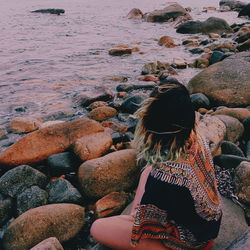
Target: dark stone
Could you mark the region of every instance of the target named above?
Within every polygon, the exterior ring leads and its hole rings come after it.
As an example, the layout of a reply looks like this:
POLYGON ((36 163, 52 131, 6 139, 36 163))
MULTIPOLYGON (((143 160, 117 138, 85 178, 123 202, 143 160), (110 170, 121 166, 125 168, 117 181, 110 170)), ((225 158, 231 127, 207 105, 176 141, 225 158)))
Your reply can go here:
POLYGON ((130 138, 126 132, 126 134, 118 133, 120 132, 116 132, 111 134, 113 142, 113 144, 115 144, 123 142, 127 142, 131 141, 130 138))
POLYGON ((77 189, 68 181, 64 179, 60 178, 56 180, 51 182, 47 185, 46 190, 48 192, 49 196, 49 203, 68 203, 81 204, 83 201, 83 199, 81 195, 77 189))
POLYGON ((219 3, 220 6, 226 6, 230 7, 230 10, 238 10, 243 8, 243 7, 247 4, 237 0, 221 0, 219 3))
POLYGON ((247 158, 250 159, 250 139, 248 142, 247 140, 246 147, 245 153, 247 158))
POLYGON ((156 85, 156 84, 139 85, 128 84, 121 84, 117 86, 116 89, 119 92, 130 92, 130 91, 142 89, 149 90, 153 89, 156 85))
POLYGON ((121 111, 125 113, 129 113, 132 114, 137 111, 140 107, 140 105, 143 101, 145 99, 141 96, 137 95, 130 97, 125 100, 122 104, 121 107, 121 111))
POLYGON ((210 101, 209 100, 204 94, 200 93, 190 94, 191 101, 195 110, 197 111, 200 108, 204 108, 209 109, 210 105, 210 101))
POLYGON ((186 34, 186 33, 189 34, 201 33, 205 34, 214 33, 220 34, 225 33, 230 33, 234 31, 231 28, 224 19, 213 17, 211 17, 206 20, 207 21, 202 22, 198 21, 190 21, 180 24, 177 28, 176 32, 186 34))
POLYGON ((249 39, 250 39, 250 31, 248 32, 247 32, 236 38, 235 41, 239 43, 242 43, 249 39))
POLYGON ((204 46, 208 44, 214 42, 211 40, 207 40, 209 39, 201 41, 199 45, 203 45, 204 46))
POLYGON ((32 186, 17 196, 17 201, 16 199, 17 205, 17 212, 18 216, 30 209, 48 204, 48 195, 46 191, 42 189, 37 186, 32 186))
POLYGON ((85 93, 81 93, 76 96, 75 97, 76 101, 75 101, 77 105, 82 105, 80 106, 86 107, 90 105, 92 103, 96 101, 109 101, 113 100, 114 96, 114 94, 110 89, 105 86, 100 87, 98 86, 93 89, 94 90, 88 91, 83 92, 85 93))
POLYGON ((250 242, 250 229, 248 229, 245 233, 238 238, 232 242, 232 244, 227 248, 225 249, 228 250, 249 250, 250 242))
POLYGON ((247 118, 243 120, 244 131, 243 138, 246 140, 250 140, 250 117, 247 117, 247 118))
POLYGON ((44 13, 55 14, 59 15, 65 13, 65 10, 63 9, 37 9, 39 10, 32 11, 30 12, 37 13, 44 13))
POLYGON ((250 17, 250 3, 248 4, 242 8, 238 15, 238 17, 242 16, 246 16, 250 17))
POLYGON ((217 51, 213 51, 212 55, 211 56, 209 61, 210 65, 218 62, 223 60, 225 58, 225 54, 223 52, 217 51))
POLYGON ((235 144, 229 141, 223 141, 221 144, 221 146, 222 154, 226 154, 238 156, 242 157, 246 157, 245 156, 242 150, 235 144))
POLYGON ((250 39, 246 40, 246 41, 242 43, 237 46, 238 51, 243 52, 241 51, 246 51, 250 49, 250 39))
POLYGON ((44 174, 33 168, 27 165, 21 165, 10 170, 3 175, 0 179, 0 192, 4 194, 14 198, 19 194, 26 190, 28 188, 35 185, 39 186, 40 188, 44 188, 47 184, 48 183, 48 179, 44 174))
POLYGON ((193 54, 200 54, 204 52, 204 50, 200 48, 192 48, 194 49, 190 49, 189 52, 191 52, 193 54))
POLYGON ((55 154, 48 157, 47 160, 47 164, 49 165, 49 169, 51 176, 58 176, 69 173, 76 170, 79 166, 80 166, 81 162, 77 157, 76 155, 70 152, 63 152, 61 153, 55 154))
POLYGON ((10 198, 4 198, 0 193, 1 198, 0 199, 0 227, 2 227, 11 217, 12 219, 13 213, 13 207, 14 203, 12 199, 10 198))
POLYGON ((250 162, 250 159, 243 157, 232 155, 226 154, 222 154, 214 157, 214 164, 215 164, 226 169, 235 168, 243 161, 245 161, 250 162))

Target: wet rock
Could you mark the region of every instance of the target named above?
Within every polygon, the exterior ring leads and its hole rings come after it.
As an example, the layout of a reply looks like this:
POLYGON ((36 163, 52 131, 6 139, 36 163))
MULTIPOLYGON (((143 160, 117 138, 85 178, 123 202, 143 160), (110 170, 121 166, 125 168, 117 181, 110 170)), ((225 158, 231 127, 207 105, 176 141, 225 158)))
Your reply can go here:
POLYGON ((241 9, 247 4, 245 3, 240 1, 234 0, 221 0, 219 3, 220 6, 227 6, 231 9, 229 10, 236 10, 241 9))
POLYGON ((65 109, 61 110, 56 109, 56 111, 50 112, 44 115, 42 118, 44 121, 49 121, 65 119, 70 118, 73 116, 75 111, 71 108, 67 108, 69 109, 63 108, 65 109))
POLYGON ((239 51, 246 51, 250 49, 250 39, 249 39, 244 42, 238 45, 237 48, 239 51))
POLYGON ((49 204, 48 203, 48 195, 46 191, 42 189, 37 186, 31 186, 31 187, 26 189, 26 190, 19 194, 17 196, 16 204, 17 208, 17 212, 18 216, 30 209, 45 205, 49 204))
POLYGON ((40 128, 41 125, 41 121, 36 118, 32 117, 19 117, 12 119, 10 123, 10 127, 12 131, 16 133, 20 133, 31 132, 36 130, 40 128))
POLYGON ((235 39, 236 42, 241 43, 242 43, 250 39, 250 31, 249 31, 247 32, 246 32, 241 35, 235 39))
POLYGON ((48 238, 44 240, 29 250, 64 250, 64 249, 56 237, 52 237, 48 238))
POLYGON ((107 102, 101 101, 96 101, 92 103, 85 109, 92 111, 90 110, 92 110, 99 107, 107 106, 108 105, 107 102))
POLYGON ((209 60, 205 58, 197 58, 196 60, 195 58, 194 67, 199 68, 207 68, 209 65, 209 60))
POLYGON ((128 142, 132 140, 131 139, 128 135, 126 132, 126 134, 117 132, 113 133, 112 133, 111 137, 112 136, 113 145, 114 144, 120 143, 124 142, 128 142))
POLYGON ((139 77, 138 80, 145 81, 149 81, 158 82, 159 80, 159 78, 153 75, 144 75, 146 76, 139 77))
POLYGON ((119 213, 124 209, 127 204, 128 198, 128 194, 127 194, 124 192, 113 192, 105 196, 96 202, 95 206, 95 210, 98 218, 100 218, 118 214, 119 213))
POLYGON ((86 91, 75 96, 76 101, 75 99, 76 104, 80 105, 84 107, 88 106, 92 103, 96 101, 109 101, 113 100, 114 96, 114 94, 109 88, 105 87, 107 86, 101 87, 98 86, 93 89, 89 91, 86 91))
POLYGON ((192 94, 190 95, 191 101, 195 110, 198 110, 200 108, 204 108, 209 109, 210 105, 210 101, 209 100, 204 94, 200 93, 195 93, 197 94, 192 94))
POLYGON ((101 121, 106 120, 113 117, 117 114, 117 110, 111 107, 105 106, 101 107, 99 107, 94 109, 88 114, 89 118, 90 118, 97 121, 101 121))
POLYGON ((228 250, 248 250, 250 245, 250 229, 248 229, 245 233, 235 240, 230 245, 227 249, 228 250))
POLYGON ((213 51, 212 55, 211 56, 209 61, 210 65, 211 65, 218 62, 222 61, 225 57, 225 54, 223 52, 217 51, 213 51))
POLYGON ((144 16, 147 22, 165 22, 170 20, 171 19, 173 20, 180 16, 186 15, 187 13, 187 12, 183 7, 176 3, 170 5, 165 8, 160 10, 156 10, 146 14, 144 16))
POLYGON ((85 136, 77 140, 73 147, 73 149, 75 153, 80 159, 84 161, 100 157, 101 156, 109 150, 112 144, 112 138, 110 134, 105 132, 99 132, 101 133, 97 133, 85 136))
POLYGON ((226 154, 222 154, 214 157, 214 163, 219 166, 224 168, 227 169, 235 168, 241 164, 241 162, 246 161, 250 162, 250 159, 246 159, 248 158, 232 155, 226 154))
POLYGON ((216 115, 216 117, 222 121, 225 124, 226 128, 225 140, 233 142, 237 142, 242 136, 244 131, 244 128, 241 122, 239 122, 239 120, 233 117, 226 115, 216 115))
POLYGON ((223 105, 231 107, 235 107, 246 106, 250 104, 250 87, 249 83, 250 75, 249 67, 250 63, 250 52, 241 52, 235 56, 231 56, 226 58, 221 62, 214 64, 210 66, 206 69, 199 73, 190 80, 187 86, 191 94, 194 93, 202 93, 206 95, 209 99, 213 105, 218 106, 223 105))
POLYGON ((187 61, 186 63, 185 59, 179 58, 173 58, 173 63, 171 65, 172 67, 180 69, 185 69, 187 66, 187 61))
POLYGON ((174 47, 177 45, 173 43, 175 42, 174 41, 172 37, 168 36, 164 36, 160 38, 158 42, 159 45, 162 46, 164 45, 165 47, 170 48, 174 47))
POLYGON ((66 203, 81 204, 83 200, 81 195, 77 189, 68 181, 62 178, 59 178, 59 179, 52 181, 47 185, 46 190, 48 194, 48 199, 49 203, 66 203))
POLYGON ((109 51, 109 55, 116 56, 128 55, 132 54, 132 49, 128 48, 116 48, 114 49, 110 49, 109 51))
POLYGON ((250 138, 250 116, 246 118, 243 120, 244 132, 244 133, 243 137, 247 140, 249 140, 250 138))
POLYGON ((215 117, 208 115, 204 115, 206 116, 202 116, 198 123, 198 130, 207 140, 209 144, 212 154, 215 154, 218 149, 218 148, 220 144, 222 140, 223 142, 226 132, 226 127, 222 121, 216 117, 215 117))
POLYGON ((43 13, 47 14, 47 13, 51 14, 55 14, 59 15, 65 13, 65 10, 63 9, 37 9, 39 10, 32 11, 30 12, 37 13, 43 13))
POLYGON ((210 17, 205 21, 204 22, 198 21, 189 21, 179 25, 177 28, 176 32, 186 34, 190 34, 201 33, 205 34, 214 33, 220 34, 225 33, 231 33, 233 32, 231 28, 228 24, 224 19, 214 17, 210 17))
POLYGON ((228 154, 242 157, 246 157, 245 156, 242 150, 235 144, 229 141, 223 141, 221 144, 221 150, 222 154, 228 154))
POLYGON ((106 128, 110 128, 114 131, 122 133, 124 133, 128 131, 128 126, 117 123, 113 121, 105 121, 101 123, 102 126, 106 128))
POLYGON ((241 162, 239 166, 236 168, 234 181, 235 187, 235 193, 238 197, 240 201, 249 205, 250 205, 250 159, 248 162, 246 161, 241 162))
POLYGON ((157 85, 153 84, 142 85, 126 84, 121 84, 117 86, 116 89, 119 92, 129 92, 133 90, 137 90, 141 89, 150 90, 152 89, 157 85))
POLYGON ((246 108, 222 108, 224 109, 217 110, 213 112, 213 115, 225 115, 233 117, 239 120, 240 121, 242 121, 250 116, 250 110, 246 108))
POLYGON ((47 164, 49 167, 49 171, 51 176, 60 176, 71 172, 76 170, 80 165, 81 163, 79 160, 75 155, 70 152, 64 152, 56 154, 55 154, 48 157, 47 160, 47 164))
POLYGON ((54 125, 65 122, 60 120, 56 120, 54 121, 49 121, 45 122, 40 125, 40 128, 44 128, 49 126, 54 125))
POLYGON ((14 204, 13 200, 9 197, 8 198, 4 197, 0 194, 0 227, 2 227, 13 215, 13 210, 14 204))
POLYGON ((141 74, 143 75, 152 74, 158 74, 166 68, 164 64, 158 61, 157 62, 153 62, 146 64, 143 66, 141 74))
POLYGON ((245 16, 246 16, 250 17, 250 3, 247 4, 247 5, 242 8, 238 15, 238 17, 245 16))
POLYGON ((200 54, 204 52, 204 50, 200 48, 195 48, 188 51, 191 52, 193 54, 200 54))
POLYGON ((143 14, 141 10, 137 8, 134 8, 128 13, 127 18, 134 19, 139 19, 143 18, 143 14))
POLYGON ((83 163, 80 167, 78 173, 78 179, 84 194, 90 198, 100 198, 112 192, 127 191, 134 187, 136 183, 139 169, 136 165, 136 155, 134 150, 130 149, 126 149, 111 153, 100 158, 90 160, 83 163))
POLYGON ((129 113, 132 114, 137 111, 140 107, 140 106, 144 99, 142 96, 136 95, 131 97, 130 97, 125 100, 122 104, 120 110, 125 113, 129 113))
POLYGON ((34 185, 41 187, 39 188, 43 188, 47 185, 48 181, 48 178, 42 173, 35 169, 31 167, 26 165, 22 165, 12 169, 5 173, 0 179, 0 191, 1 193, 9 196, 14 198, 15 197, 26 189, 34 185))
POLYGON ((12 166, 30 163, 34 162, 38 162, 45 159, 49 156, 53 154, 59 153, 64 151, 68 148, 78 139, 84 136, 89 134, 103 131, 103 127, 97 122, 93 120, 85 118, 72 121, 50 126, 36 131, 28 134, 15 143, 0 154, 0 163, 3 165, 10 165, 12 166))
POLYGON ((66 241, 73 237, 79 232, 82 227, 84 223, 84 208, 78 205, 70 204, 53 204, 39 207, 29 210, 21 215, 10 224, 5 233, 3 239, 3 245, 5 249, 14 250, 27 250, 33 247, 40 242, 50 237, 55 237, 61 242, 66 241))

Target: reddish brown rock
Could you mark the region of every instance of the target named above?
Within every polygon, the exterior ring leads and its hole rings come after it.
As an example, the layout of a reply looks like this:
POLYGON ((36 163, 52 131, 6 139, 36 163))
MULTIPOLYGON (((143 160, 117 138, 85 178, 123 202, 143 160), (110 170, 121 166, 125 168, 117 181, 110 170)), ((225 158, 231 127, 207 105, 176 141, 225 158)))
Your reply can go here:
POLYGON ((36 118, 32 117, 18 117, 13 119, 12 119, 10 123, 10 127, 12 131, 16 133, 20 133, 31 132, 37 130, 41 125, 41 121, 36 118))
POLYGON ((61 242, 67 241, 73 237, 79 232, 82 227, 84 223, 84 208, 80 206, 73 204, 52 204, 50 205, 42 206, 29 210, 21 215, 12 222, 8 227, 4 235, 3 240, 4 249, 13 250, 28 250, 33 247, 40 242, 50 237, 55 237, 61 242))
POLYGON ((117 49, 113 49, 109 50, 109 55, 115 56, 128 55, 132 54, 132 49, 130 48, 115 48, 117 49))
POLYGON ((107 128, 107 127, 112 129, 114 131, 121 133, 126 133, 128 129, 128 126, 123 125, 116 123, 112 121, 103 121, 101 124, 102 126, 107 128))
POLYGON ((136 164, 136 155, 135 150, 131 149, 127 149, 111 153, 102 157, 84 162, 80 167, 78 173, 78 179, 83 192, 87 197, 95 199, 103 197, 109 193, 114 192, 127 191, 133 189, 135 184, 136 184, 139 172, 139 169, 136 164))
POLYGON ((144 75, 146 76, 139 77, 138 80, 143 81, 149 81, 158 82, 159 80, 159 78, 153 75, 144 75))
POLYGON ((89 118, 90 118, 97 121, 102 121, 115 116, 117 114, 117 110, 111 107, 105 106, 96 108, 93 110, 88 114, 89 118))
POLYGON ((173 38, 172 38, 169 36, 164 36, 160 38, 158 42, 159 45, 162 46, 164 45, 166 47, 171 48, 176 46, 176 44, 174 44, 174 42, 173 38))
POLYGON ((124 192, 113 192, 105 196, 96 202, 95 206, 96 210, 97 217, 100 218, 109 216, 117 214, 122 211, 125 207, 127 203, 128 199, 128 194, 124 192))
POLYGON ((211 114, 216 115, 225 115, 233 117, 239 120, 239 121, 243 121, 245 119, 250 116, 250 110, 246 108, 225 108, 223 109, 217 110, 211 114))
POLYGON ((127 17, 133 19, 141 19, 143 16, 143 14, 141 10, 137 8, 133 8, 128 14, 127 17))
POLYGON ((98 132, 100 133, 96 133, 88 135, 87 135, 77 140, 74 146, 73 146, 75 154, 81 159, 84 161, 100 157, 101 156, 106 152, 108 151, 112 144, 112 138, 110 134, 105 132, 98 132))
POLYGON ((27 164, 41 161, 47 158, 48 156, 65 151, 70 146, 78 139, 86 135, 93 133, 100 132, 104 130, 102 126, 97 122, 93 120, 84 118, 73 121, 66 122, 50 126, 36 131, 26 135, 14 144, 6 149, 6 150, 0 153, 0 164, 5 165, 17 166, 18 165, 27 164))

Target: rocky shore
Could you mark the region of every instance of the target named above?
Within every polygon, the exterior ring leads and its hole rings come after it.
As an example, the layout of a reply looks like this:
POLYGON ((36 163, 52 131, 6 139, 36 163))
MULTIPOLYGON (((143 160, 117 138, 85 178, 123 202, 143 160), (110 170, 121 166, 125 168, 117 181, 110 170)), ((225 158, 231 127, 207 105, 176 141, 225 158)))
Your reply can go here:
MULTIPOLYGON (((187 88, 190 92, 191 99, 197 114, 197 125, 201 134, 207 138, 214 158, 219 189, 222 196, 223 218, 220 234, 214 243, 213 249, 248 249, 250 242, 249 234, 250 212, 250 52, 250 9, 248 3, 230 0, 220 1, 220 9, 206 7, 203 11, 236 11, 246 19, 245 23, 229 25, 224 19, 211 17, 204 21, 192 20, 192 10, 176 4, 170 4, 163 9, 145 13, 135 8, 128 13, 128 18, 142 19, 146 22, 174 22, 177 32, 191 34, 189 39, 183 40, 181 44, 176 43, 172 37, 166 35, 159 37, 158 45, 168 48, 179 46, 185 47, 191 54, 201 55, 191 63, 187 59, 176 58, 170 63, 156 61, 142 65, 141 75, 137 77, 141 84, 131 84, 121 77, 111 80, 119 83, 114 91, 105 86, 98 86, 88 91, 73 96, 74 110, 59 110, 50 114, 42 115, 36 114, 13 118, 7 125, 0 128, 0 249, 8 250, 69 249, 104 249, 89 236, 89 229, 93 221, 98 218, 119 214, 130 204, 133 199, 141 168, 136 162, 136 155, 132 143, 137 119, 133 115, 154 88, 162 84, 175 82, 180 71, 184 69, 198 68, 202 70, 188 82, 187 88)), ((136 47, 118 46, 106 52, 111 56, 124 57, 140 51, 136 47)))

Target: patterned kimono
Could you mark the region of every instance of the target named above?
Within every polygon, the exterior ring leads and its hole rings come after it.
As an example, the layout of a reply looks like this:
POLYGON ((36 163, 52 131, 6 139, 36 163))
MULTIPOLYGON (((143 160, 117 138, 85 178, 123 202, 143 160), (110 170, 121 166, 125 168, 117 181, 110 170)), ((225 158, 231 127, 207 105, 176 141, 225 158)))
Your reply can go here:
POLYGON ((175 249, 201 249, 205 247, 211 239, 216 238, 218 234, 222 215, 220 207, 220 198, 217 188, 212 160, 208 147, 202 139, 198 144, 192 146, 187 152, 187 159, 175 162, 168 161, 154 165, 148 178, 145 186, 145 190, 139 207, 136 214, 132 231, 131 242, 134 246, 142 239, 157 239, 162 241, 166 248, 175 249))

